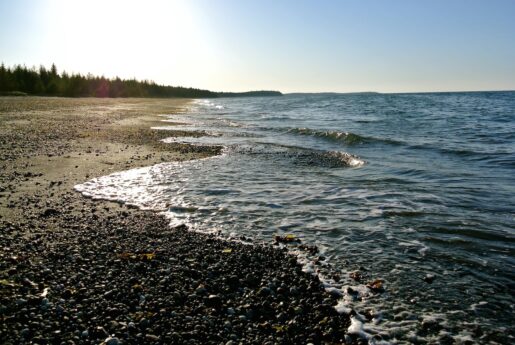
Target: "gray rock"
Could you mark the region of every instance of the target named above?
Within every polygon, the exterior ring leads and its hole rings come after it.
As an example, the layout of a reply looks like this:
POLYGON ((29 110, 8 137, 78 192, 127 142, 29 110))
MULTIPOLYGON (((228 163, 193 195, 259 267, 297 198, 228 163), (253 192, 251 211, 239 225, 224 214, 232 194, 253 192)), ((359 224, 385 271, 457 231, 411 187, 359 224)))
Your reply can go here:
POLYGON ((27 304, 27 300, 22 298, 20 298, 16 300, 16 304, 19 306, 23 306, 27 304))
POLYGON ((160 337, 156 335, 150 334, 146 334, 145 336, 146 340, 154 342, 156 342, 160 340, 160 337))
POLYGON ((118 338, 114 337, 109 337, 104 341, 105 343, 105 345, 118 345, 120 344, 120 340, 118 338))
POLYGON ((30 333, 30 330, 27 328, 25 328, 21 330, 20 335, 21 337, 25 338, 29 337, 30 333))
POLYGON ((144 318, 142 318, 139 323, 139 325, 140 329, 144 329, 143 330, 149 327, 150 325, 150 321, 148 319, 144 318))

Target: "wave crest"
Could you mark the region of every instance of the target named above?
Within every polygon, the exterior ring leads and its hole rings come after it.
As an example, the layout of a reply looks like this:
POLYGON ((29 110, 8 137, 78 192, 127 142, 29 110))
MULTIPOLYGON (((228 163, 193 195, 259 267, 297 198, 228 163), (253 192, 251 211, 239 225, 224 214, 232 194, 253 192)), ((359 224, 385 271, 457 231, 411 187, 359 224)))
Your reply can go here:
POLYGON ((341 151, 331 151, 317 150, 294 146, 288 146, 273 144, 261 144, 259 145, 239 145, 231 149, 238 153, 248 155, 261 155, 269 157, 272 159, 281 161, 288 160, 294 164, 313 166, 321 166, 330 168, 353 167, 359 167, 367 163, 356 155, 341 151))
POLYGON ((330 151, 322 152, 312 151, 314 152, 305 153, 298 156, 302 159, 307 159, 311 164, 320 166, 333 167, 357 167, 361 166, 365 164, 365 162, 357 156, 346 152, 336 151, 330 151))
POLYGON ((368 143, 385 143, 393 145, 400 145, 404 144, 400 141, 389 139, 370 137, 360 135, 350 132, 330 131, 316 130, 308 128, 292 128, 287 131, 287 133, 310 136, 324 139, 330 141, 341 142, 347 145, 356 145, 368 143))
POLYGON ((288 133, 292 133, 301 135, 305 135, 323 138, 333 141, 338 141, 343 142, 350 145, 364 143, 371 140, 364 137, 350 132, 328 131, 323 131, 315 130, 307 128, 293 128, 289 130, 288 129, 288 133))

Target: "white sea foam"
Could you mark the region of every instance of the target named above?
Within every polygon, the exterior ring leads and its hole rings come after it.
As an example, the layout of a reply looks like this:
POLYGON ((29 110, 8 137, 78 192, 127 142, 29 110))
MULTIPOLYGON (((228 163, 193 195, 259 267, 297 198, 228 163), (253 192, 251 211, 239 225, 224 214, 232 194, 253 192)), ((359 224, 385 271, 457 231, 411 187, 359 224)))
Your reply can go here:
POLYGON ((199 105, 205 107, 219 109, 224 109, 224 106, 221 105, 214 102, 210 100, 202 99, 198 100, 195 100, 194 102, 199 105))
POLYGON ((359 337, 364 339, 368 339, 368 337, 364 330, 364 326, 362 321, 357 318, 359 317, 354 316, 350 318, 351 322, 351 324, 348 328, 348 334, 359 336, 359 337))

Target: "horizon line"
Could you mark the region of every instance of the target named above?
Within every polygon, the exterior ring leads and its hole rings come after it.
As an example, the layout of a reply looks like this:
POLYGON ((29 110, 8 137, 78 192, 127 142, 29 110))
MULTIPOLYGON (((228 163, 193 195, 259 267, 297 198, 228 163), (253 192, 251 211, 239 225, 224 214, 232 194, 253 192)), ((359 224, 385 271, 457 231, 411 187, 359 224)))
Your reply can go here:
POLYGON ((335 91, 319 91, 311 92, 307 91, 295 92, 285 92, 277 90, 285 95, 298 94, 364 94, 368 93, 375 94, 415 94, 438 93, 465 93, 488 92, 515 92, 515 89, 481 89, 477 90, 450 90, 428 91, 374 91, 347 91, 343 92, 335 91))

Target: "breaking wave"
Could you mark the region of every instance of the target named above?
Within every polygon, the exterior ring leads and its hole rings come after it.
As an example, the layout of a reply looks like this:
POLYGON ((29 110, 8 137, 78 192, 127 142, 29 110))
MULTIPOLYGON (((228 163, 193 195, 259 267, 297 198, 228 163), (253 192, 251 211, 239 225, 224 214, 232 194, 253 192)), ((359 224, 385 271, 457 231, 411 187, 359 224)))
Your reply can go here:
POLYGON ((329 141, 333 141, 345 143, 347 145, 356 145, 368 143, 377 143, 379 142, 391 144, 402 144, 398 141, 388 139, 376 138, 359 135, 351 132, 329 131, 324 131, 307 128, 293 128, 286 131, 289 133, 300 135, 310 136, 325 139, 329 141))

